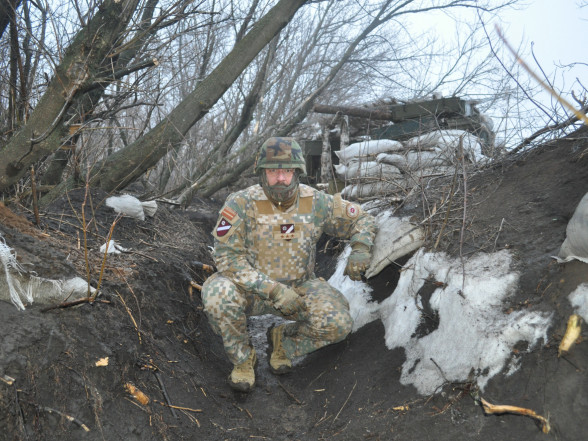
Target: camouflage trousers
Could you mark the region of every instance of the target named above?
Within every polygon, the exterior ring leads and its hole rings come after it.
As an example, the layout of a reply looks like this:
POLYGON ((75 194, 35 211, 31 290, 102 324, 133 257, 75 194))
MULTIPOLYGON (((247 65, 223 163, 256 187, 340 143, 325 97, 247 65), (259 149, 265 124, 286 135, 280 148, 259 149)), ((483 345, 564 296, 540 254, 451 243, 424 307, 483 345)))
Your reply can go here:
POLYGON ((331 286, 322 278, 310 279, 295 287, 296 291, 302 295, 307 308, 305 313, 286 317, 273 307, 271 302, 251 293, 244 293, 227 277, 220 273, 216 273, 207 279, 202 288, 202 298, 205 312, 214 331, 221 336, 227 356, 234 365, 239 364, 246 360, 252 348, 247 330, 247 317, 268 314, 278 315, 294 322, 285 325, 284 336, 282 343, 287 355, 290 359, 307 354, 327 345, 341 341, 350 333, 353 323, 349 310, 349 305, 343 294, 331 286))

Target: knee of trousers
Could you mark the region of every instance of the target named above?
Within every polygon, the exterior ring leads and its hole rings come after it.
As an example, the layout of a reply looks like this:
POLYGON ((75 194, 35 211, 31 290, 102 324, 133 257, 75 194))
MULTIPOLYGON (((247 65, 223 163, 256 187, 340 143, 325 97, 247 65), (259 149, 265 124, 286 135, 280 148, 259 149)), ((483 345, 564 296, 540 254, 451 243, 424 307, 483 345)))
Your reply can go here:
POLYGON ((312 318, 310 321, 310 326, 314 328, 315 334, 319 336, 323 340, 332 343, 336 343, 344 340, 351 331, 353 324, 353 320, 348 310, 346 309, 338 309, 340 310, 331 311, 327 314, 312 318))
POLYGON ((246 298, 232 281, 221 273, 215 273, 204 282, 202 289, 202 298, 204 309, 214 330, 219 333, 219 324, 228 320, 230 321, 239 319, 245 313, 246 305, 246 298))

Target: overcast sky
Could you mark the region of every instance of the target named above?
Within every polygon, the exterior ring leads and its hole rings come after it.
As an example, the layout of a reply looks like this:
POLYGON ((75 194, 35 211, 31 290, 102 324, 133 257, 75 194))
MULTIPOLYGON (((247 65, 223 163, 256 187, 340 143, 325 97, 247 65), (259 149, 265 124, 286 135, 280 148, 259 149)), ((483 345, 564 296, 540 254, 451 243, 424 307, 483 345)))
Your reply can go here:
MULTIPOLYGON (((577 66, 572 69, 566 69, 566 79, 565 88, 571 88, 574 78, 578 77, 584 86, 588 88, 588 47, 586 43, 588 39, 588 2, 580 0, 531 0, 525 9, 504 11, 497 23, 500 24, 510 44, 516 47, 523 41, 523 51, 530 55, 531 43, 534 43, 533 50, 543 69, 547 72, 553 72, 556 66, 565 65, 573 63, 584 63, 584 66, 577 66), (582 3, 587 6, 579 8, 582 3)), ((532 66, 536 65, 530 56, 525 56, 525 61, 532 66)), ((574 86, 577 92, 579 87, 574 86)))

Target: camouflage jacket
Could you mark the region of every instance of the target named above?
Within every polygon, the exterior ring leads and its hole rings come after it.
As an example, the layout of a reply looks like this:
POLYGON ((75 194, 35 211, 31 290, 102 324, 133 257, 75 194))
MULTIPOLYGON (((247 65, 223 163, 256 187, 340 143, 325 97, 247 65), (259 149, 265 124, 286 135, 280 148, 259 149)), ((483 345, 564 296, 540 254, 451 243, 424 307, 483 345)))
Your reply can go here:
POLYGON ((230 195, 223 206, 216 226, 212 233, 215 238, 214 257, 218 270, 222 272, 243 290, 267 298, 276 281, 296 285, 314 276, 316 243, 323 232, 329 235, 344 239, 350 239, 351 244, 360 243, 372 247, 376 230, 374 218, 356 204, 343 200, 339 194, 332 196, 300 183, 298 201, 283 213, 269 201, 260 185, 256 185, 230 195))

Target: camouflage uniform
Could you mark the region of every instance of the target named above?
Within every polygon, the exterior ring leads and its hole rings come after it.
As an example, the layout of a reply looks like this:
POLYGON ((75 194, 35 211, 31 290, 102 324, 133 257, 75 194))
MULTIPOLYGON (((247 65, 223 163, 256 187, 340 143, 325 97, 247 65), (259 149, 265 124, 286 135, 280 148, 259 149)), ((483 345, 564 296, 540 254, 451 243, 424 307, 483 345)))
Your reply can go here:
POLYGON ((267 314, 284 315, 273 306, 268 296, 278 282, 290 286, 302 296, 307 308, 306 312, 284 317, 296 321, 285 326, 283 345, 289 359, 306 354, 329 344, 343 340, 351 330, 352 324, 348 303, 343 294, 314 274, 316 244, 322 233, 350 240, 352 244, 363 244, 371 249, 375 233, 375 224, 372 216, 362 211, 358 205, 342 200, 340 195, 331 196, 300 183, 297 201, 284 212, 278 209, 268 198, 259 184, 230 195, 225 203, 214 231, 215 245, 214 255, 218 271, 205 282, 202 291, 204 307, 213 329, 222 337, 226 353, 234 366, 241 363, 250 355, 251 347, 247 331, 247 316, 267 314))

